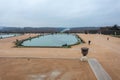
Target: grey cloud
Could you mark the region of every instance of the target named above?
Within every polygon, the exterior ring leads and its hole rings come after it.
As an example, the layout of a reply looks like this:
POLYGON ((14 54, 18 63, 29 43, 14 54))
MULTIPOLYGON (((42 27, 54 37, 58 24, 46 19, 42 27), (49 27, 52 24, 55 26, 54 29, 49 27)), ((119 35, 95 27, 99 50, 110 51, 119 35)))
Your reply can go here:
POLYGON ((71 27, 78 26, 95 26, 112 25, 116 24, 120 25, 120 19, 119 21, 120 15, 119 17, 120 11, 120 0, 0 0, 0 25, 3 26, 44 26, 51 26, 56 27, 56 26, 60 27, 65 26, 71 27))

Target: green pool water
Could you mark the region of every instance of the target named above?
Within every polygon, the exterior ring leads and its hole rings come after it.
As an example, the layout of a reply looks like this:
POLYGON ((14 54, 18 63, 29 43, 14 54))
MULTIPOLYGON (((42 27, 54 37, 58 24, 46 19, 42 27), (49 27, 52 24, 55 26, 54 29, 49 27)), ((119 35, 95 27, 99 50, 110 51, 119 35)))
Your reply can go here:
POLYGON ((80 37, 79 39, 76 35, 70 34, 50 34, 48 35, 41 36, 31 39, 32 40, 27 40, 22 43, 23 46, 26 46, 35 47, 33 46, 38 47, 61 47, 66 44, 69 45, 73 45, 79 42, 81 42, 80 37))

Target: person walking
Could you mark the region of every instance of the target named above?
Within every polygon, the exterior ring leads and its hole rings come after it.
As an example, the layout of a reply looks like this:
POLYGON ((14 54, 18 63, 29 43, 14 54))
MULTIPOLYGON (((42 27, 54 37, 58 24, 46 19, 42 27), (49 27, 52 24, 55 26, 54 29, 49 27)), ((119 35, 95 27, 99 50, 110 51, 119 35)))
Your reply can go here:
POLYGON ((90 39, 88 42, 89 46, 91 43, 90 39))

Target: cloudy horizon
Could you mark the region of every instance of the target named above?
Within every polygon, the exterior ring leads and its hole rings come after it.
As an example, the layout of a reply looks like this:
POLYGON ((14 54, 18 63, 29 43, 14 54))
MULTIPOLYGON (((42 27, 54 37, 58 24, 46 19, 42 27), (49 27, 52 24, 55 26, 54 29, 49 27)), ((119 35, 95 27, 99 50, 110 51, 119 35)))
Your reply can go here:
POLYGON ((0 26, 4 26, 19 27, 35 27, 73 27, 96 26, 101 26, 112 25, 116 24, 120 25, 120 15, 119 17, 120 11, 120 0, 0 0, 0 26))

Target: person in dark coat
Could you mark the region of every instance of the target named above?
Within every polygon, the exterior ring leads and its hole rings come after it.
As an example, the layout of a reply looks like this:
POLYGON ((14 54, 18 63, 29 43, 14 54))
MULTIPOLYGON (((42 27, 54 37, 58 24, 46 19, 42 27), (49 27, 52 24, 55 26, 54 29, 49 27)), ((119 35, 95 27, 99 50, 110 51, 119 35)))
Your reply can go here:
POLYGON ((91 43, 90 39, 88 42, 89 46, 91 43))

